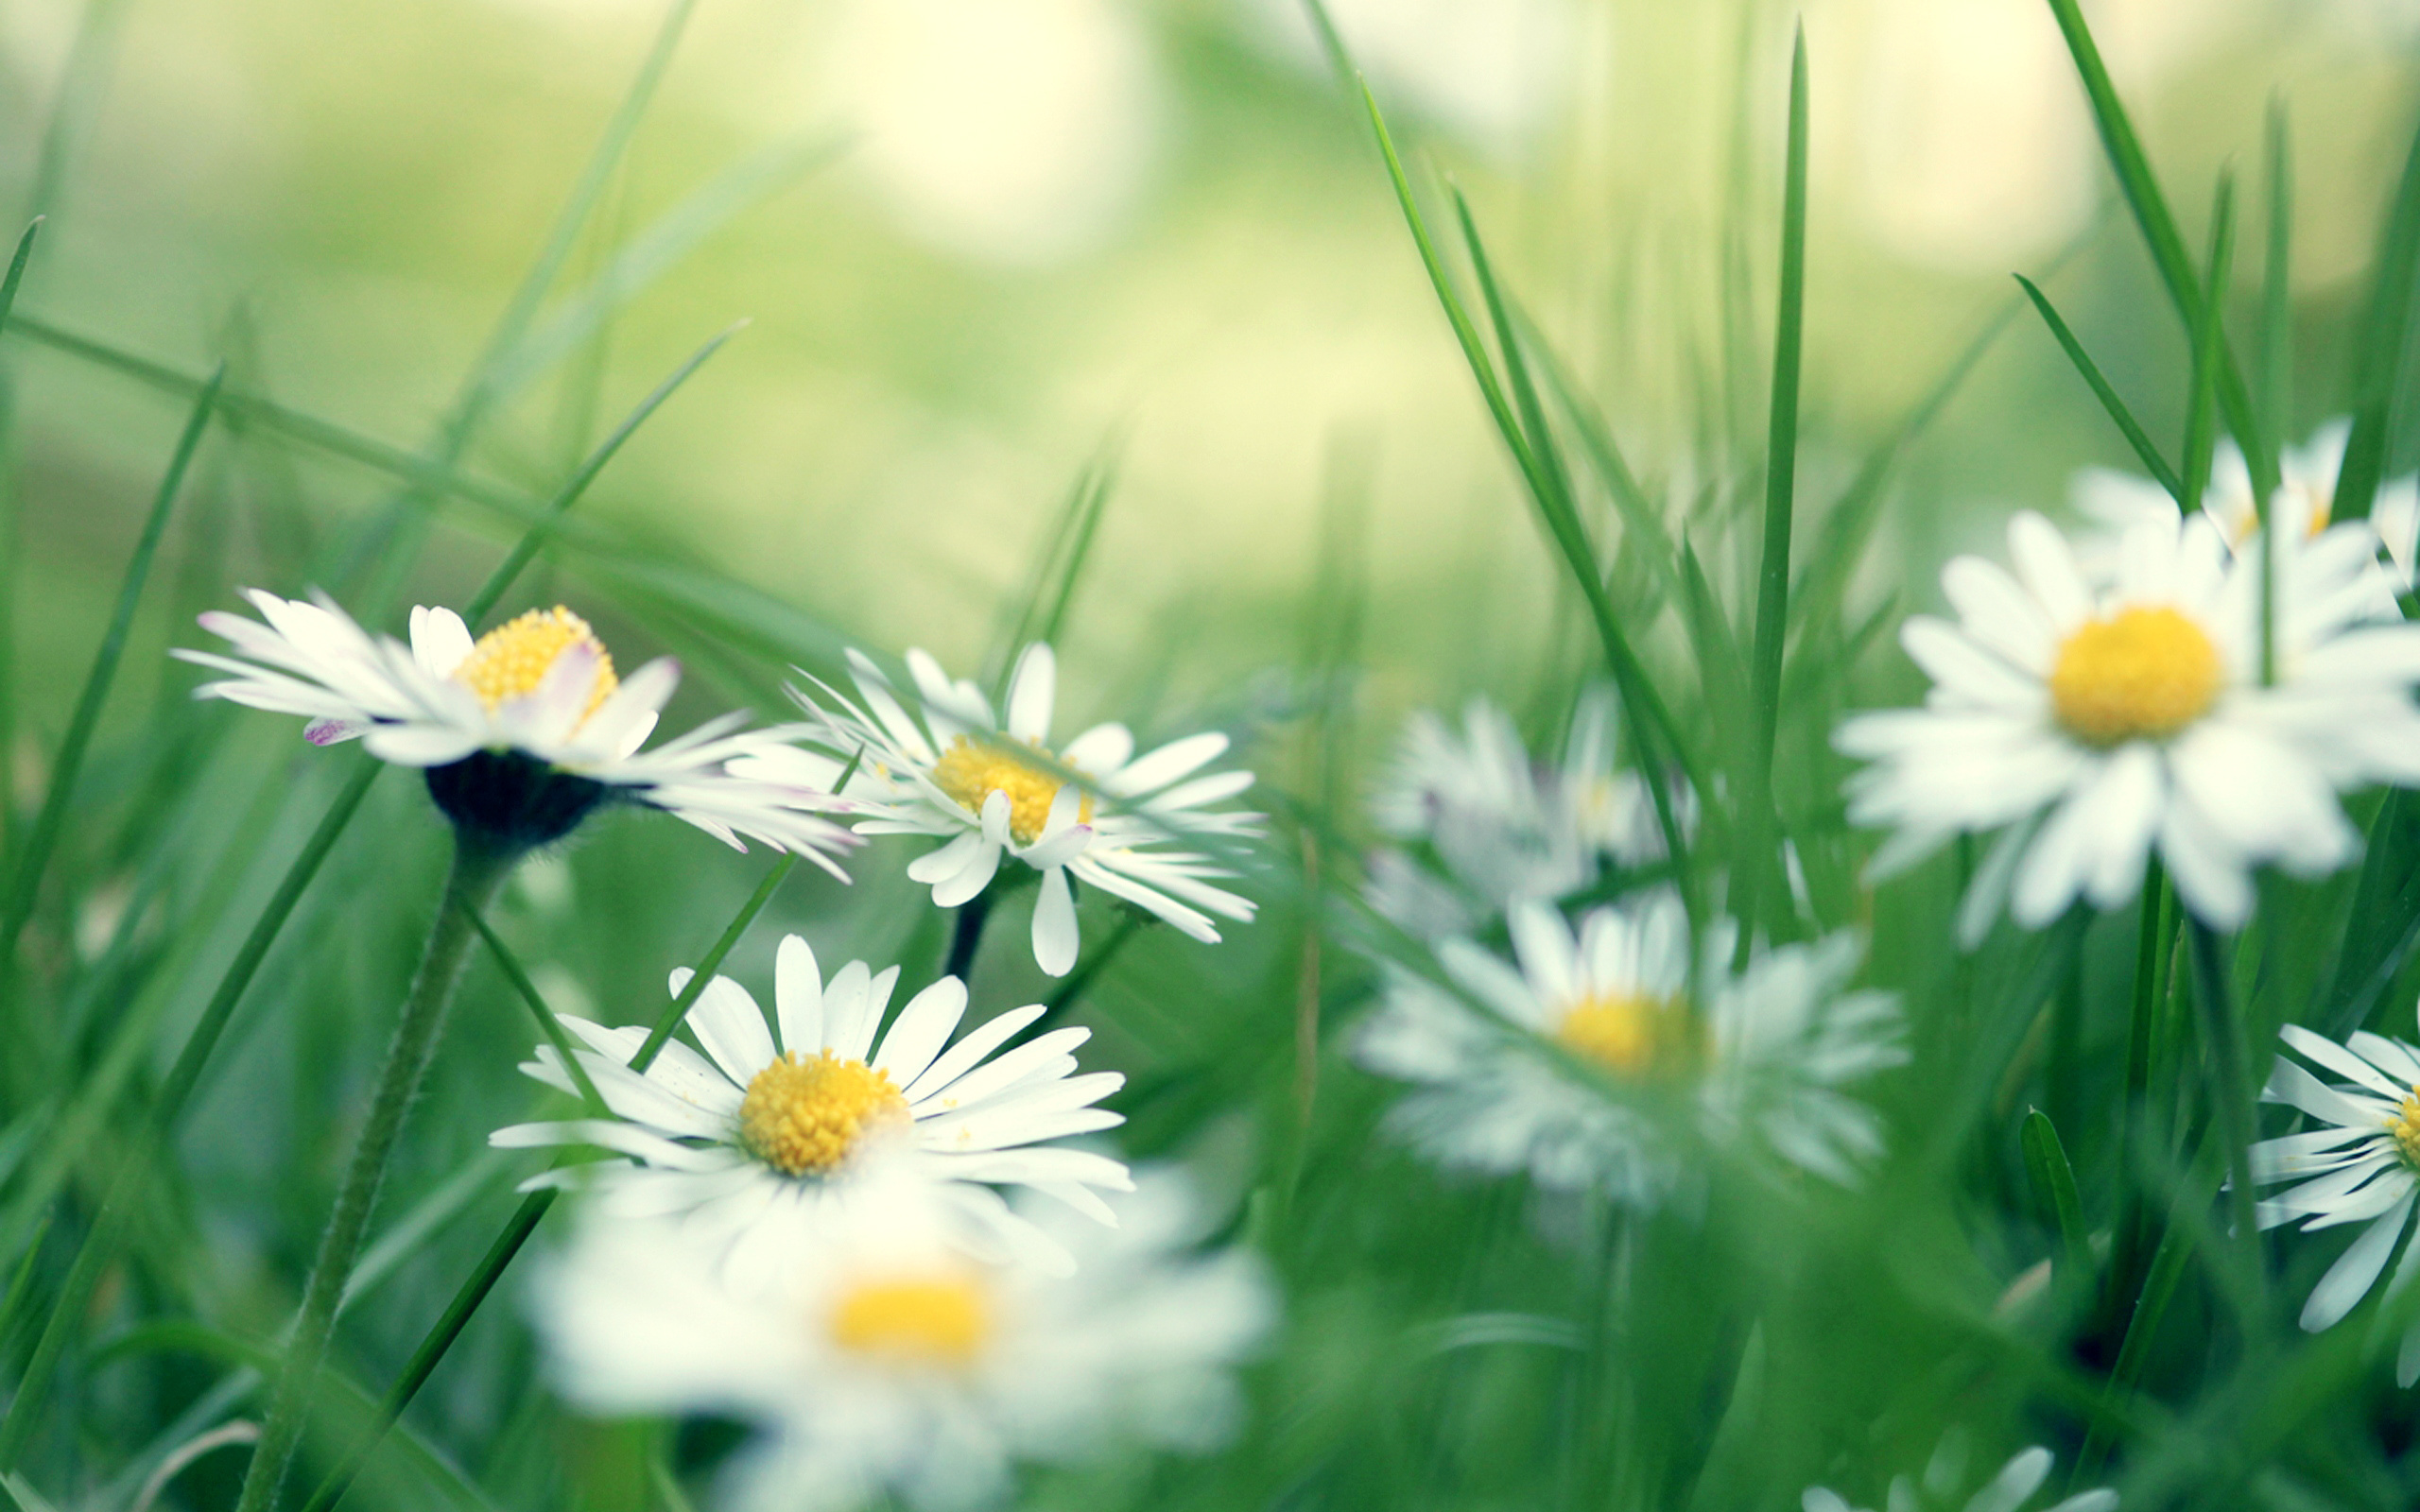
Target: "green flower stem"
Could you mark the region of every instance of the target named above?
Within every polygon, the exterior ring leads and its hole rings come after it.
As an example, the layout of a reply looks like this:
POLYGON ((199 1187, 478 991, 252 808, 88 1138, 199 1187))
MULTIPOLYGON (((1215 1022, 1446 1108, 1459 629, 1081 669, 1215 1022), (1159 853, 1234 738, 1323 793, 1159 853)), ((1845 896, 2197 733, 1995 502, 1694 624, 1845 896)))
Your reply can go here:
POLYGON ((989 886, 958 909, 951 943, 942 974, 959 978, 962 983, 968 980, 994 899, 994 889, 989 886))
POLYGON ((431 1057, 477 932, 471 919, 491 900, 517 856, 477 847, 458 840, 445 894, 383 1066, 371 1108, 313 1265, 259 1444, 243 1483, 237 1512, 268 1512, 299 1440, 342 1296, 355 1263, 391 1153, 431 1057))

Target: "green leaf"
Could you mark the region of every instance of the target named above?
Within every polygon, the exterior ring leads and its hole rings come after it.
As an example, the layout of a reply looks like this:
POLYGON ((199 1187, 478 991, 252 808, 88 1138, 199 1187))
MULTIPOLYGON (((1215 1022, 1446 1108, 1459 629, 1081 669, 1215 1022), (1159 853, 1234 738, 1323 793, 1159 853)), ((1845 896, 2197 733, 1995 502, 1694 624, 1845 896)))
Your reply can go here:
POLYGON ((2079 339, 2035 284, 2022 275, 2014 277, 2066 356, 2090 387, 2147 471, 2184 508, 2187 496, 2184 483, 2083 346, 2079 339))
POLYGON ((2020 1139, 2026 1169, 2039 1205, 2051 1216, 2061 1245, 2055 1276, 2064 1284, 2079 1286, 2093 1273, 2092 1260, 2073 1172, 2059 1137, 2048 1116, 2038 1108, 2030 1110, 2022 1125, 2020 1139))

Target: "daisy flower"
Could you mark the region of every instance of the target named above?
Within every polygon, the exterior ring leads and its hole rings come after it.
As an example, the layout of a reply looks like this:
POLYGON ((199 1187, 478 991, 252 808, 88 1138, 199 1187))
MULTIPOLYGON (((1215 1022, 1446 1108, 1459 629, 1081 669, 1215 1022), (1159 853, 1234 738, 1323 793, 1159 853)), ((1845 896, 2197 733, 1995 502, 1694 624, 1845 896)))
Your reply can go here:
POLYGON ((1030 924, 1035 959, 1049 975, 1064 975, 1076 963, 1080 939, 1071 879, 1132 902, 1205 943, 1220 938, 1210 914, 1248 922, 1256 905, 1207 881, 1235 875, 1200 852, 1156 849, 1180 837, 1251 835, 1261 815, 1211 808, 1252 785, 1248 771, 1201 772, 1229 747, 1226 735, 1210 731, 1172 741, 1137 758, 1133 736, 1122 723, 1097 724, 1055 749, 1048 744, 1055 696, 1055 657, 1046 643, 1026 646, 1011 674, 1003 721, 972 680, 951 680, 929 654, 910 649, 906 660, 917 688, 918 713, 911 714, 886 676, 863 653, 849 652, 859 702, 820 683, 831 708, 793 689, 814 722, 806 738, 838 753, 838 760, 789 747, 756 752, 734 770, 772 782, 830 781, 852 760, 859 764, 848 790, 855 806, 873 814, 855 826, 858 834, 914 834, 946 842, 908 865, 910 879, 930 886, 935 904, 953 909, 974 900, 993 882, 1005 855, 1040 873, 1040 894, 1030 924))
MULTIPOLYGON (((2273 506, 2281 519, 2297 524, 2305 535, 2316 535, 2331 524, 2335 494, 2352 426, 2351 420, 2341 418, 2323 426, 2305 445, 2286 447, 2279 458, 2281 483, 2273 506)), ((2087 468, 2077 475, 2071 493, 2078 509, 2120 532, 2142 520, 2175 515, 2177 504, 2165 488, 2149 479, 2102 468, 2087 468)), ((2203 507, 2219 525, 2231 550, 2240 550, 2259 527, 2256 492, 2245 458, 2236 440, 2223 438, 2216 450, 2203 507)), ((2412 584, 2420 535, 2420 474, 2381 482, 2375 494, 2369 519, 2392 562, 2395 586, 2407 591, 2412 584)))
POLYGON ((656 1221, 590 1222, 534 1298, 558 1390, 588 1410, 621 1415, 712 1410, 764 1430, 725 1471, 724 1502, 749 1512, 838 1512, 889 1496, 934 1512, 977 1507, 1007 1496, 1014 1462, 1081 1460, 1121 1441, 1201 1452, 1229 1438, 1242 1413, 1230 1369, 1269 1329, 1275 1307, 1257 1259, 1237 1249, 1197 1259, 1186 1253, 1200 1236, 1183 1184, 1160 1176, 1122 1205, 1116 1231, 1063 1225, 1065 1241, 1083 1254, 1080 1280, 972 1260, 947 1243, 917 1185, 887 1180, 841 1224, 784 1246, 791 1263, 754 1285, 733 1285, 691 1232, 656 1221))
POLYGON ((831 856, 858 842, 820 813, 843 806, 825 790, 733 776, 727 764, 777 737, 739 730, 745 715, 731 713, 650 750, 641 749, 679 680, 678 663, 662 658, 619 679, 608 652, 583 619, 564 608, 527 612, 474 640, 460 617, 446 608, 414 608, 408 645, 368 633, 323 594, 307 603, 251 591, 260 620, 215 610, 199 616, 202 627, 229 642, 233 655, 178 648, 172 655, 228 675, 196 689, 196 695, 308 718, 305 738, 321 747, 358 738, 382 761, 423 769, 433 799, 462 833, 508 852, 560 840, 601 803, 616 799, 663 810, 741 850, 744 836, 802 856, 842 877, 831 856))
POLYGON ((1373 907, 1414 934, 1429 939, 1475 930, 1519 899, 1555 900, 1594 885, 1607 857, 1629 868, 1664 859, 1664 840, 1646 782, 1637 773, 1614 770, 1613 703, 1605 690, 1594 689, 1581 699, 1560 765, 1533 763, 1507 713, 1483 696, 1468 702, 1460 733, 1431 711, 1415 712, 1370 805, 1375 826, 1402 847, 1425 847, 1438 865, 1433 869, 1406 849, 1384 849, 1371 857, 1367 893, 1373 907))
MULTIPOLYGON (((937 1186, 945 1206, 959 1216, 961 1242, 991 1254, 1020 1249, 1044 1263, 1064 1266, 1064 1252, 1006 1209, 994 1185, 1029 1186, 1108 1224, 1113 1215, 1092 1189, 1129 1190, 1125 1167, 1100 1155, 1048 1143, 1117 1125, 1123 1117, 1091 1106, 1124 1084, 1115 1072, 1077 1075, 1071 1051, 1090 1036, 1084 1027, 1058 1029, 1012 1049, 1000 1048, 1046 1011, 1039 1004, 999 1014, 950 1043, 968 1002, 962 983, 944 976, 908 1001, 887 1031, 876 1037, 899 973, 851 961, 824 982, 810 946, 793 934, 777 949, 773 1025, 745 988, 719 975, 699 995, 687 1022, 704 1054, 671 1040, 643 1074, 627 1064, 648 1036, 643 1027, 609 1028, 568 1015, 561 1022, 589 1048, 575 1052, 614 1118, 512 1125, 490 1136, 495 1147, 595 1144, 638 1161, 565 1167, 527 1182, 596 1188, 606 1210, 622 1214, 678 1212, 734 1238, 735 1264, 752 1264, 765 1213, 777 1210, 825 1215, 848 1203, 869 1163, 893 1157, 937 1186)), ((541 1046, 522 1072, 567 1092, 576 1085, 552 1046, 541 1046)), ((677 998, 693 973, 674 971, 669 989, 677 998)))
MULTIPOLYGON (((1893 1479, 1885 1504, 1893 1512, 1947 1512, 1954 1507, 1965 1512, 2016 1512, 2031 1504, 2048 1478, 2055 1462, 2050 1450, 2037 1445, 2024 1450, 2008 1460, 1993 1478, 1961 1502, 1960 1496, 1971 1483, 1967 1478, 1967 1454, 1962 1436, 1952 1435, 1938 1447, 1920 1480, 1902 1474, 1893 1479)), ((2120 1504, 2117 1491, 2103 1487, 2075 1493, 2044 1507, 2042 1512, 2112 1512, 2120 1504)), ((1864 1512, 1826 1486, 1810 1486, 1802 1495, 1803 1512, 1864 1512)))
MULTIPOLYGON (((2290 1023, 2279 1031, 2284 1043, 2314 1065, 2343 1079, 2330 1085, 2281 1054, 2263 1092, 2263 1100, 2288 1104, 2325 1126, 2257 1143, 2249 1151, 2256 1184, 2296 1183, 2256 1205, 2257 1223, 2263 1230, 2299 1219, 2304 1232, 2354 1223, 2367 1227, 2314 1286, 2299 1319, 2305 1331, 2321 1332, 2342 1319, 2372 1289, 2411 1221, 2420 1169, 2420 1052, 2408 1042, 2359 1031, 2343 1045, 2290 1023)), ((2398 1351, 2397 1383, 2408 1388, 2420 1377, 2420 1323, 2404 1333, 2398 1351)), ((2420 1253, 2408 1246, 2387 1288, 2392 1297, 2410 1283, 2420 1253)))
POLYGON ((1844 1183, 1881 1148, 1879 1119, 1838 1087, 1903 1060, 1895 1002, 1883 992, 1842 990, 1860 955, 1850 936, 1755 953, 1741 975, 1729 972, 1733 933, 1709 929, 1700 970, 1706 1002, 1691 1005, 1687 922, 1680 901, 1667 889, 1635 905, 1590 910, 1574 931, 1552 907, 1518 902, 1509 917, 1517 965, 1462 938, 1443 942, 1438 958, 1459 993, 1390 963, 1384 1005, 1356 1034, 1355 1054, 1369 1070, 1421 1085, 1392 1114, 1394 1128, 1444 1165, 1527 1174, 1544 1188, 1599 1187, 1632 1205, 1654 1204, 1680 1177, 1671 1143, 1643 1108, 1613 1099, 1573 1062, 1637 1091, 1673 1096, 1712 1138, 1749 1135, 1797 1166, 1844 1183))
POLYGON ((2336 526, 2308 541, 2281 536, 2276 558, 2275 685, 2260 685, 2261 576, 2256 550, 2230 557, 2208 517, 2143 519, 2128 528, 2114 581, 2095 587, 2066 540, 2039 515, 2024 512, 2008 528, 2014 573, 1972 556, 1952 560, 1942 576, 1958 623, 1919 615, 1903 627, 1901 644, 1936 683, 1924 708, 1852 716, 1834 737, 1841 752, 1875 763, 1850 781, 1851 820, 1896 831, 1873 866, 1876 877, 1903 868, 1959 832, 2003 832, 1979 869, 1961 926, 1968 942, 1978 940, 2004 903, 2025 928, 2041 928, 2080 899, 2106 910, 2135 895, 2154 846, 2188 908, 2212 927, 2235 929, 2253 910, 2252 869, 2266 863, 2312 878, 2344 866, 2359 845, 2336 795, 2371 783, 2420 782, 2420 715, 2409 695, 2420 676, 2420 627, 2377 622, 2373 542, 2366 525, 2336 526))

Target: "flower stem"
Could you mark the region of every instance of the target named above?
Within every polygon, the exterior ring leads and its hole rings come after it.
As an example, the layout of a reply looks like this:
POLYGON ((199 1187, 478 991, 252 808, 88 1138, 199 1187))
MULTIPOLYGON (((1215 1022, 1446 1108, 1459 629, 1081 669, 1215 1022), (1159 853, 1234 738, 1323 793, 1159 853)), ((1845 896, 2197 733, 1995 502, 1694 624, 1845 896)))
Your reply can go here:
POLYGON ((994 890, 988 887, 960 906, 957 913, 952 940, 942 975, 958 977, 962 983, 967 980, 974 963, 988 917, 994 905, 994 890))
POLYGON ((458 839, 446 890, 388 1053, 366 1121, 314 1263, 260 1441, 243 1484, 237 1512, 268 1512, 298 1442, 347 1282, 354 1266, 389 1158, 431 1057, 476 933, 471 918, 488 903, 516 857, 458 839))

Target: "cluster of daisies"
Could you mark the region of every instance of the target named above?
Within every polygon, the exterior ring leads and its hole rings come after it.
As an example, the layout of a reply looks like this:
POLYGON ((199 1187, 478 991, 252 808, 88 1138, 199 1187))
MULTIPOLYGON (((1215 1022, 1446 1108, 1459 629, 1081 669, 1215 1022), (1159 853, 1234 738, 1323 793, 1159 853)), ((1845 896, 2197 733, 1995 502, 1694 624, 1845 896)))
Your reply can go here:
MULTIPOLYGON (((1232 1370, 1272 1324, 1273 1291, 1251 1255, 1205 1247, 1201 1214, 1177 1174, 1132 1176, 1094 1142, 1123 1120, 1100 1106, 1124 1078, 1078 1069, 1085 1028, 1048 1026, 1038 1004, 966 1026, 966 985, 945 974, 893 1006, 902 969, 851 960, 828 971, 797 936, 779 945, 769 1011, 737 981, 670 975, 690 1041, 563 1017, 564 1046, 542 1045, 522 1071, 585 1104, 580 1117, 497 1129, 495 1146, 571 1148, 530 1183, 581 1193, 578 1231, 534 1293, 560 1392, 599 1413, 725 1413, 760 1429, 723 1472, 727 1505, 836 1510, 902 1497, 921 1507, 974 1506, 1008 1493, 1017 1461, 1074 1458, 1117 1442, 1201 1451, 1223 1440, 1239 1415, 1232 1370)), ((1214 851, 1251 833, 1257 816, 1225 806, 1253 778, 1211 767, 1228 742, 1203 733, 1141 753, 1124 726, 1101 724, 1052 748, 1055 664, 1048 645, 1027 646, 1007 687, 1005 719, 976 686, 910 653, 915 694, 904 696, 869 659, 855 658, 856 699, 821 685, 799 693, 802 721, 754 730, 735 713, 648 747, 679 670, 661 660, 622 678, 588 624, 563 608, 527 612, 475 638, 450 610, 414 610, 408 645, 366 632, 335 605, 252 593, 260 617, 205 615, 233 653, 178 652, 221 675, 199 694, 306 718, 314 744, 361 739, 378 759, 420 769, 460 846, 510 863, 615 802, 661 809, 735 847, 752 839, 842 874, 838 859, 871 834, 915 834, 940 841, 907 868, 943 907, 965 907, 993 888, 1036 880, 1032 950, 1045 971, 1066 974, 1079 957, 1075 882, 1138 907, 1203 940, 1253 913, 1214 851)))

